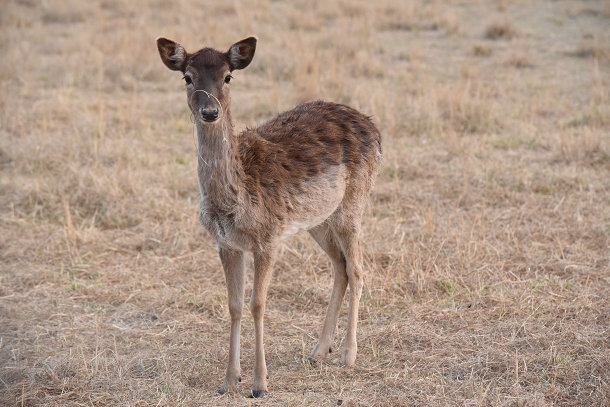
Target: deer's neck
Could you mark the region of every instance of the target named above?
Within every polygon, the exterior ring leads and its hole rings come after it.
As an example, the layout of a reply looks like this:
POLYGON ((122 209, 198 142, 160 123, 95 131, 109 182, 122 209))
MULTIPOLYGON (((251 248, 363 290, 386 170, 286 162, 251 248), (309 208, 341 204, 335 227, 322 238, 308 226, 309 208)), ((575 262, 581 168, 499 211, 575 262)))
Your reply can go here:
POLYGON ((233 212, 237 205, 242 182, 241 175, 243 171, 237 156, 237 140, 234 134, 231 120, 229 114, 228 117, 222 118, 215 124, 204 124, 197 121, 198 153, 198 177, 201 201, 205 205, 213 204, 215 208, 224 212, 233 212))

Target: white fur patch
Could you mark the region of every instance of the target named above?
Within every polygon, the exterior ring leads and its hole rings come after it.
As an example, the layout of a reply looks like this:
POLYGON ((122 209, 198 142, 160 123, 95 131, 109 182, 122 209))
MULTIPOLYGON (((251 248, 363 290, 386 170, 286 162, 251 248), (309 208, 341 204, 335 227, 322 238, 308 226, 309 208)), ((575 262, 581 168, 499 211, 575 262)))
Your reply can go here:
POLYGON ((336 206, 332 207, 327 213, 324 213, 319 216, 301 221, 297 221, 287 225, 282 234, 281 238, 284 239, 302 230, 308 230, 322 223, 336 210, 336 206))
POLYGON ((173 61, 178 65, 182 63, 184 61, 186 54, 185 49, 181 46, 176 46, 174 50, 174 52, 170 58, 173 61))
POLYGON ((241 58, 238 47, 234 46, 232 46, 230 51, 229 56, 230 61, 233 66, 238 65, 241 58))
POLYGON ((299 205, 297 205, 303 212, 295 219, 286 225, 282 234, 282 239, 294 234, 301 230, 308 230, 322 223, 331 216, 341 202, 343 198, 345 190, 345 183, 346 169, 344 165, 339 165, 330 169, 326 172, 309 181, 305 187, 305 192, 298 197, 299 205))
POLYGON ((247 52, 244 56, 241 52, 241 51, 240 47, 244 47, 249 50, 250 46, 246 44, 240 44, 238 45, 233 45, 230 50, 229 55, 229 57, 231 64, 236 65, 234 66, 239 65, 241 61, 247 57, 247 52))

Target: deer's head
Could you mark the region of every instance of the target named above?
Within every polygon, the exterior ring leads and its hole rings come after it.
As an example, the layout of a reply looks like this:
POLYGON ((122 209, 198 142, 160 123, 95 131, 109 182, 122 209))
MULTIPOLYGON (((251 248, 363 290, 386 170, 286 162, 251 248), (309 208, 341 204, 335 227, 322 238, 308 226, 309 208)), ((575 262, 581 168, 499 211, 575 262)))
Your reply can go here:
POLYGON ((232 78, 231 73, 237 69, 243 69, 249 65, 254 55, 257 41, 256 37, 249 37, 234 44, 225 52, 220 52, 211 48, 204 48, 192 54, 188 53, 183 46, 169 39, 158 37, 157 44, 162 61, 169 69, 182 72, 186 84, 187 98, 188 104, 196 120, 209 124, 217 122, 227 112, 229 101, 229 84, 232 78))

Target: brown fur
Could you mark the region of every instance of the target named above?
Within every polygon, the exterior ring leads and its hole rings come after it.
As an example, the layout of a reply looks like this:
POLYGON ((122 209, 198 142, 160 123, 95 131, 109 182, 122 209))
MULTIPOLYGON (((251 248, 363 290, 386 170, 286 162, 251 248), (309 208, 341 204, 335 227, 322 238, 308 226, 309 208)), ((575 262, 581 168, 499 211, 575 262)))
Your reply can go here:
POLYGON ((252 252, 254 260, 254 284, 250 306, 255 321, 256 355, 253 396, 263 395, 267 388, 263 343, 263 319, 266 295, 278 246, 282 237, 305 228, 330 257, 335 275, 334 287, 320 338, 311 355, 313 359, 328 356, 339 308, 348 284, 350 288, 348 329, 343 358, 344 364, 353 365, 356 355, 356 330, 359 300, 362 287, 362 263, 359 238, 362 213, 381 161, 381 142, 380 133, 369 118, 348 106, 319 101, 302 104, 255 129, 249 129, 238 135, 234 135, 230 112, 229 86, 225 81, 233 70, 245 68, 251 62, 256 46, 256 39, 251 37, 234 44, 225 54, 207 47, 190 55, 178 44, 163 38, 157 40, 161 59, 170 69, 182 71, 187 79, 187 101, 196 119, 199 146, 198 173, 201 200, 200 221, 216 240, 226 277, 232 323, 229 358, 226 377, 220 392, 234 390, 239 374, 239 336, 244 294, 244 251, 252 252), (213 120, 210 112, 218 112, 218 118, 213 120))

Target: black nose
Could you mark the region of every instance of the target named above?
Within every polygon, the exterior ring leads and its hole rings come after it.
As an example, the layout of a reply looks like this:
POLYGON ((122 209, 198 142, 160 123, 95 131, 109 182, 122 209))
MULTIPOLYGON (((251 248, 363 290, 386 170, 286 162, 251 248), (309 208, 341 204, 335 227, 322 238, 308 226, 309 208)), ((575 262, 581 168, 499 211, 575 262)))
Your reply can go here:
POLYGON ((201 108, 200 111, 202 118, 206 121, 214 121, 218 118, 218 114, 219 114, 218 108, 212 108, 214 109, 208 108, 201 108))

